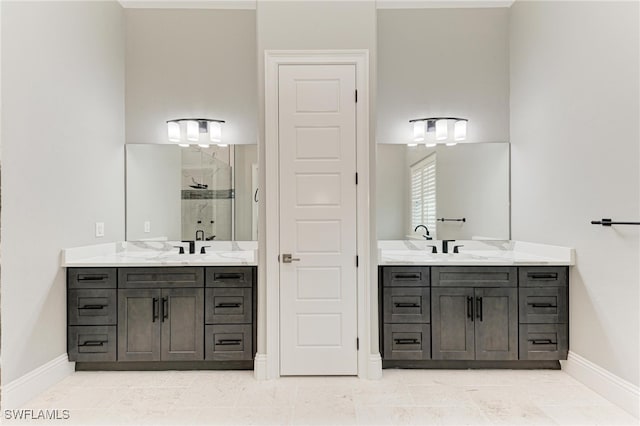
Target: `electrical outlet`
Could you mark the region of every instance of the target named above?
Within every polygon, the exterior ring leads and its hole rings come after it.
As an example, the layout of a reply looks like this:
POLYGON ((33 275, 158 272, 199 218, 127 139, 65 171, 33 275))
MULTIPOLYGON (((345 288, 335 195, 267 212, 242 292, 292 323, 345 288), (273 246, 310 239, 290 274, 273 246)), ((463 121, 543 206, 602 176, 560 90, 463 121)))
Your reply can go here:
POLYGON ((151 228, 151 224, 150 221, 145 221, 144 224, 144 232, 146 233, 150 233, 151 228))
POLYGON ((95 236, 98 237, 104 237, 105 233, 105 227, 104 222, 96 222, 95 225, 95 236))

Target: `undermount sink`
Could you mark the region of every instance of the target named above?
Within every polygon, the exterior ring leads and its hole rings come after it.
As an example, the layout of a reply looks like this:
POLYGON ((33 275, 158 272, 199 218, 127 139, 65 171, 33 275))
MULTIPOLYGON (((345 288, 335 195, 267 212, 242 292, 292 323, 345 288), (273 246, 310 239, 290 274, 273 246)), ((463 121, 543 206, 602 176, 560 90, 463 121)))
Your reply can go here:
POLYGON ((476 260, 484 260, 484 257, 465 253, 432 253, 428 251, 410 250, 386 250, 382 251, 382 258, 388 261, 407 261, 411 262, 428 261, 436 261, 441 260, 446 261, 461 260, 459 261, 476 260))

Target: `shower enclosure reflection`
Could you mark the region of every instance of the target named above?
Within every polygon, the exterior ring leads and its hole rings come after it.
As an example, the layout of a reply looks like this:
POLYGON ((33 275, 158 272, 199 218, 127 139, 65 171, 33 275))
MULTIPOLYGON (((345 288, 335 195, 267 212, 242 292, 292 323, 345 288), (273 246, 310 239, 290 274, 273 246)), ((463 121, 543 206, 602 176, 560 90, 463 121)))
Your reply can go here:
POLYGON ((196 146, 182 147, 171 145, 129 144, 127 148, 127 176, 126 180, 127 196, 126 217, 127 221, 126 240, 253 240, 257 235, 257 219, 254 195, 257 189, 257 145, 240 145, 224 147, 215 146, 205 147, 196 146))

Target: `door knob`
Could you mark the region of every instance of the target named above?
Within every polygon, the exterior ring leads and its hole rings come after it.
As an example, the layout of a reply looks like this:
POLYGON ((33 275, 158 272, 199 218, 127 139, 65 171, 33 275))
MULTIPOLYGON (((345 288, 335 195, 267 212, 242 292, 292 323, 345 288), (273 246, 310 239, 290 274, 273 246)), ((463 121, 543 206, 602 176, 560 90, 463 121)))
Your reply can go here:
POLYGON ((291 263, 294 261, 300 261, 300 259, 298 258, 294 258, 293 259, 292 254, 283 254, 282 257, 282 262, 285 263, 291 263))

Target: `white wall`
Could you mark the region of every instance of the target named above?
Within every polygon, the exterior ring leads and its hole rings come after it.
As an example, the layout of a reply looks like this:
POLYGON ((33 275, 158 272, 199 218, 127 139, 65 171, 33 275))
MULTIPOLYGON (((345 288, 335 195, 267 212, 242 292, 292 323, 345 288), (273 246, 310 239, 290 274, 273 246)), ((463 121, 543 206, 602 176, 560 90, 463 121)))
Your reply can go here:
POLYGON ((511 9, 511 128, 512 150, 512 230, 514 239, 575 247, 577 264, 570 272, 570 350, 636 386, 639 382, 639 312, 640 252, 638 227, 622 226, 607 228, 591 225, 590 220, 606 217, 621 220, 640 221, 639 70, 639 5, 635 2, 538 2, 517 1, 511 9))
POLYGON ((412 129, 408 121, 414 118, 441 116, 455 116, 469 119, 468 141, 473 142, 504 142, 509 140, 509 83, 508 8, 480 8, 476 9, 410 9, 378 11, 378 89, 377 142, 382 143, 407 143, 412 137, 412 129))
POLYGON ((2 2, 2 180, 2 271, 2 381, 5 385, 66 352, 66 297, 64 270, 59 266, 61 248, 122 240, 124 235, 124 21, 121 6, 115 2, 2 2), (94 224, 97 220, 105 223, 105 238, 94 238, 94 224))
MULTIPOLYGON (((375 140, 376 58, 376 16, 375 1, 327 1, 305 2, 267 1, 257 3, 258 68, 259 118, 259 159, 260 181, 265 183, 264 140, 264 50, 363 49, 368 49, 370 65, 369 73, 370 85, 370 138, 372 145, 375 140)), ((266 310, 264 304, 266 293, 264 267, 258 270, 258 300, 261 301, 258 308, 258 352, 266 353, 266 330, 259 325, 266 323, 266 310)), ((259 236, 259 261, 261 265, 266 264, 265 249, 266 238, 279 238, 265 229, 265 204, 261 202, 259 214, 259 229, 264 231, 259 236)), ((375 150, 373 144, 370 153, 370 174, 371 188, 375 188, 375 150)), ((371 210, 371 222, 370 235, 375 235, 375 190, 370 194, 371 210)), ((372 279, 372 286, 377 286, 377 266, 372 264, 370 275, 372 279)), ((377 248, 372 244, 370 256, 372 260, 377 259, 377 248)), ((378 353, 377 337, 373 336, 371 350, 378 353)), ((372 312, 372 324, 377 324, 377 312, 372 312)))
POLYGON ((154 238, 166 238, 173 241, 182 239, 181 220, 181 207, 182 161, 181 148, 176 145, 157 146, 146 144, 128 144, 126 148, 126 195, 127 199, 126 210, 126 240, 138 240, 154 238), (146 233, 143 228, 146 221, 150 222, 150 232, 146 233))
POLYGON ((166 120, 189 117, 222 119, 226 121, 223 127, 223 140, 231 144, 256 144, 257 114, 256 11, 247 10, 126 9, 126 143, 167 143, 166 120))

